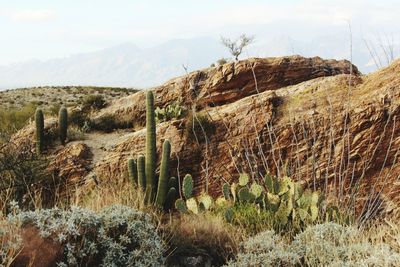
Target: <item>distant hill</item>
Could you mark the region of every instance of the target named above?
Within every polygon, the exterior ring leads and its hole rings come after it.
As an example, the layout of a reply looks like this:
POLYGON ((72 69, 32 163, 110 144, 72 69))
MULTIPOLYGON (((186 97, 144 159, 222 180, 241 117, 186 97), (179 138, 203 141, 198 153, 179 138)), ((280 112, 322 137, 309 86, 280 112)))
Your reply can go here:
POLYGON ((132 44, 128 43, 91 53, 79 54, 64 58, 53 59, 46 61, 32 61, 5 66, 0 66, 0 89, 22 87, 45 86, 82 85, 101 86, 138 87, 147 87, 160 84, 172 77, 186 73, 182 65, 187 66, 189 71, 208 66, 226 53, 223 47, 213 39, 203 38, 184 40, 175 40, 147 49, 142 49, 132 44))
MULTIPOLYGON (((183 65, 187 66, 188 72, 208 67, 222 57, 229 57, 227 50, 221 45, 218 39, 207 37, 201 38, 171 40, 162 44, 147 48, 140 48, 132 43, 128 43, 94 52, 77 54, 69 57, 53 59, 45 61, 32 60, 0 67, 0 90, 11 88, 39 86, 67 86, 72 85, 134 87, 144 88, 159 85, 171 78, 185 74, 183 65)), ((319 56, 326 58, 342 59, 349 58, 350 53, 347 39, 343 36, 332 37, 324 36, 300 42, 283 35, 266 37, 257 34, 255 43, 244 52, 241 58, 252 57, 263 57, 293 55, 297 54, 308 57, 319 56)), ((364 74, 376 69, 364 44, 357 40, 353 45, 353 61, 364 74)))

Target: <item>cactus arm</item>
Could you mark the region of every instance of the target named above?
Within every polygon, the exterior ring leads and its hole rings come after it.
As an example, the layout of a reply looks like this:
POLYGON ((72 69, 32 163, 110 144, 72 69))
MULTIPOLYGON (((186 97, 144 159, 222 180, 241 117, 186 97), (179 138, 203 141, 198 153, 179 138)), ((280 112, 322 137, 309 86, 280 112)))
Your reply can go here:
POLYGON ((138 181, 139 187, 143 190, 145 190, 146 186, 145 166, 145 158, 143 155, 139 155, 138 159, 137 160, 137 165, 138 177, 138 181))

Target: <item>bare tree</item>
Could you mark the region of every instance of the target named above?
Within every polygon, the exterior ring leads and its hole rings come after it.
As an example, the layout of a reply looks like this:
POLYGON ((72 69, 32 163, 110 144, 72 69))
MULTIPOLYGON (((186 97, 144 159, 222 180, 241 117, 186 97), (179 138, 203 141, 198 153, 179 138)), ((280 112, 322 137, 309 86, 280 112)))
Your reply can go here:
POLYGON ((238 58, 242 52, 244 48, 250 44, 254 41, 254 36, 247 36, 243 33, 240 37, 235 40, 232 40, 228 38, 221 36, 221 42, 224 46, 228 48, 230 52, 235 58, 236 61, 238 61, 238 58))

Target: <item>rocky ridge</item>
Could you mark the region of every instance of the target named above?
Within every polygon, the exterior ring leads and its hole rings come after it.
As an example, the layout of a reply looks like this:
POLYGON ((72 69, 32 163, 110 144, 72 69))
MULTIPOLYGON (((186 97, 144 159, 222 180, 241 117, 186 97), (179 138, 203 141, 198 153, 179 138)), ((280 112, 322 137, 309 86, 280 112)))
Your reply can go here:
MULTIPOLYGON (((153 88, 156 98, 156 105, 162 107, 176 100, 189 109, 206 114, 215 126, 215 131, 206 142, 195 142, 185 135, 185 119, 157 124, 157 147, 159 151, 164 139, 170 139, 172 144, 172 175, 182 176, 186 173, 191 173, 195 179, 197 193, 206 190, 213 195, 219 195, 223 181, 235 181, 241 171, 252 173, 252 179, 260 179, 267 172, 287 174, 313 187, 328 188, 338 194, 345 194, 358 183, 364 184, 363 193, 372 195, 377 194, 380 198, 398 202, 400 164, 397 156, 400 148, 400 127, 398 122, 400 95, 400 60, 387 68, 366 76, 361 75, 350 62, 293 56, 280 58, 250 59, 198 71, 173 79, 158 87, 153 88), (382 186, 389 183, 394 186, 382 186)), ((135 131, 128 130, 110 146, 98 162, 92 162, 89 174, 82 172, 83 183, 90 184, 94 174, 101 182, 118 182, 126 177, 126 162, 129 157, 134 157, 144 151, 145 130, 143 126, 145 113, 144 92, 139 92, 130 96, 118 99, 94 116, 98 118, 110 114, 132 119, 135 123, 135 131)), ((14 137, 15 142, 22 142, 31 135, 25 129, 14 137)), ((85 141, 77 141, 67 145, 65 149, 85 141)), ((72 166, 58 166, 60 170, 72 166)))

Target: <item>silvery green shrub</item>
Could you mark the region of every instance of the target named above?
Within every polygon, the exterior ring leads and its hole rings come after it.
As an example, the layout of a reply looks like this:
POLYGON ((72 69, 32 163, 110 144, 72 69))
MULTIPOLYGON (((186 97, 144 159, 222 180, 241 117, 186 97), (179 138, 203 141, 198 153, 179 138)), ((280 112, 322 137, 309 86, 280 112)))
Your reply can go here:
POLYGON ((293 266, 300 262, 300 257, 295 253, 291 252, 288 245, 282 240, 280 236, 275 234, 274 231, 266 231, 260 233, 255 236, 250 238, 246 241, 241 244, 241 249, 235 261, 230 261, 226 266, 230 267, 259 266, 293 266))
POLYGON ((164 243, 158 235, 155 227, 152 223, 149 215, 122 205, 113 205, 97 213, 89 210, 77 207, 73 207, 69 210, 63 210, 56 208, 51 209, 21 212, 16 215, 9 216, 9 222, 17 221, 25 225, 32 225, 38 228, 41 236, 47 238, 53 238, 64 246, 64 257, 62 261, 58 263, 58 266, 160 266, 164 264, 163 254, 165 250, 164 243))
POLYGON ((296 236, 291 246, 291 250, 299 255, 303 259, 306 266, 398 266, 400 259, 400 254, 391 249, 389 245, 382 243, 373 244, 362 238, 363 234, 360 230, 353 226, 344 226, 334 223, 326 223, 312 226, 311 226, 296 236))

